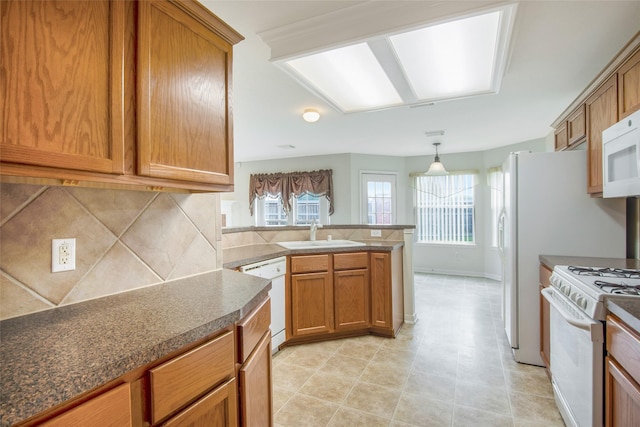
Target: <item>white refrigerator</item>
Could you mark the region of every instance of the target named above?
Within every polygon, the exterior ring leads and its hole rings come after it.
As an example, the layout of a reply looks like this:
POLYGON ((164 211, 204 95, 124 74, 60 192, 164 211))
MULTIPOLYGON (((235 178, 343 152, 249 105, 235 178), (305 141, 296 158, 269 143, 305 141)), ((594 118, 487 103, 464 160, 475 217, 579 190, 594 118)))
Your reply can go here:
POLYGON ((517 362, 542 366, 540 348, 539 271, 539 255, 578 256, 617 258, 625 258, 625 199, 591 199, 587 193, 586 176, 587 172, 586 151, 575 151, 530 153, 526 152, 511 153, 503 164, 503 194, 504 208, 500 218, 499 228, 500 232, 499 245, 503 263, 502 286, 503 305, 502 312, 505 330, 517 362))

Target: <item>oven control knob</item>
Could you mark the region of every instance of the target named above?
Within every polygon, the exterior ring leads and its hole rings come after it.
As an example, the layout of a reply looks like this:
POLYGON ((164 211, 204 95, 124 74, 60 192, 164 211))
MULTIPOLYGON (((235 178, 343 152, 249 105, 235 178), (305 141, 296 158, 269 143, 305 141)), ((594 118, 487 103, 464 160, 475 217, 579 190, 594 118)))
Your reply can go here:
POLYGON ((581 303, 581 307, 586 310, 588 304, 586 299, 583 299, 581 303))

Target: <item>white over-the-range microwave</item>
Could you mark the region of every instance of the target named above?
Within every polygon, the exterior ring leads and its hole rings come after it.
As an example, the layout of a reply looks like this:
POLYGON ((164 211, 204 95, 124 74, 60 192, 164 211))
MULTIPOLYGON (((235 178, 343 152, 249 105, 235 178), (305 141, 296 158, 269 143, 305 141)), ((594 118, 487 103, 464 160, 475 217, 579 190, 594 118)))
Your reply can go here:
POLYGON ((637 111, 607 129, 603 131, 603 197, 607 198, 620 197, 640 197, 640 111, 637 111))

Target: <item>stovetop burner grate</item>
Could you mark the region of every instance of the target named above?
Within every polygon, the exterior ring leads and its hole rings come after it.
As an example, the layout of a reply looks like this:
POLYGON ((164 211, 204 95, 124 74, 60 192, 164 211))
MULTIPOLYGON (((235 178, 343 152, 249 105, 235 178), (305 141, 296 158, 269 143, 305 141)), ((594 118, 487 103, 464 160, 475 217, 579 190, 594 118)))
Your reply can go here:
POLYGON ((569 266, 568 269, 571 273, 578 275, 587 276, 610 277, 611 278, 621 278, 640 279, 640 270, 629 269, 611 268, 583 267, 573 266, 569 266))
POLYGON ((614 283, 603 281, 598 280, 593 283, 604 291, 611 294, 628 295, 640 295, 640 286, 630 285, 623 283, 614 283))

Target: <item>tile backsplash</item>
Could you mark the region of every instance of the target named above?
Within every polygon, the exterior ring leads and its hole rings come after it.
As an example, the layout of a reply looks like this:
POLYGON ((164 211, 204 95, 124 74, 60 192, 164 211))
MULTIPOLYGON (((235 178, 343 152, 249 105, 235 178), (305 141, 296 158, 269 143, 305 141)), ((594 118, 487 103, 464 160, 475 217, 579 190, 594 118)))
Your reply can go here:
POLYGON ((218 194, 190 194, 41 186, 2 183, 0 187, 0 320, 61 305, 82 301, 217 269, 222 267, 222 240, 220 224, 220 199, 218 194), (51 274, 51 242, 52 238, 76 238, 76 270, 51 274))

